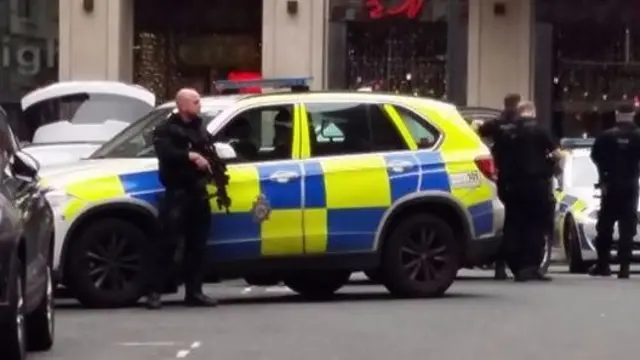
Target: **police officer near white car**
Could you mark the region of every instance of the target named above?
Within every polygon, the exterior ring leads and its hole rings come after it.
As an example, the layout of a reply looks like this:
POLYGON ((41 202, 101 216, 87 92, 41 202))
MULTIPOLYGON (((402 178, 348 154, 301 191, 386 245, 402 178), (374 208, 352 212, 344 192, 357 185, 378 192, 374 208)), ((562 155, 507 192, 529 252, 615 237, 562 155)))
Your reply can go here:
POLYGON ((600 182, 595 186, 601 190, 600 208, 596 228, 597 234, 596 239, 597 263, 590 269, 590 276, 611 276, 610 256, 613 240, 614 224, 618 223, 618 259, 620 263, 618 278, 624 279, 629 278, 633 239, 636 234, 638 198, 639 194, 640 160, 640 129, 634 122, 634 110, 632 106, 622 106, 616 110, 616 125, 612 128, 605 131, 596 138, 591 150, 591 157, 597 168, 600 182))

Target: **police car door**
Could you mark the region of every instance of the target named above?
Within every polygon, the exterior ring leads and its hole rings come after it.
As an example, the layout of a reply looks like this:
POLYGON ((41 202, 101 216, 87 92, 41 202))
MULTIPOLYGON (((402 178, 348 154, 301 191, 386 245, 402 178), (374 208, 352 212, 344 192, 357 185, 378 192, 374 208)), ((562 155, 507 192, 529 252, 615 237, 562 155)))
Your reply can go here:
POLYGON ((236 152, 237 158, 229 161, 228 172, 230 177, 228 189, 228 194, 232 201, 229 215, 222 210, 214 209, 212 236, 213 251, 220 260, 252 259, 271 256, 293 256, 303 254, 302 213, 302 171, 298 153, 300 136, 293 136, 299 131, 298 106, 292 103, 246 108, 236 113, 216 137, 220 140, 229 141, 236 152))
POLYGON ((305 102, 302 116, 303 129, 307 123, 308 133, 303 138, 302 155, 309 158, 304 163, 304 209, 305 252, 309 254, 328 253, 333 254, 367 252, 375 250, 375 234, 383 215, 395 199, 417 190, 419 182, 419 170, 416 158, 412 154, 385 106, 378 103, 363 103, 339 101, 305 102))

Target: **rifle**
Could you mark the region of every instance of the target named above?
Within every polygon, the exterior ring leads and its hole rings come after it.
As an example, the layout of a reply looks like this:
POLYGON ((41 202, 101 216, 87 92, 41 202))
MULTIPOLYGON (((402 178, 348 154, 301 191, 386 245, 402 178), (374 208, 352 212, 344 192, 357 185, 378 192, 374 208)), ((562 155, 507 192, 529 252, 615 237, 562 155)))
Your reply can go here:
POLYGON ((228 215, 231 204, 231 200, 227 192, 227 187, 229 182, 229 178, 226 165, 218 155, 214 145, 212 137, 208 135, 206 143, 201 147, 201 155, 206 158, 209 163, 212 172, 207 173, 207 181, 215 185, 217 191, 210 197, 216 197, 216 201, 219 209, 222 211, 223 207, 228 215))

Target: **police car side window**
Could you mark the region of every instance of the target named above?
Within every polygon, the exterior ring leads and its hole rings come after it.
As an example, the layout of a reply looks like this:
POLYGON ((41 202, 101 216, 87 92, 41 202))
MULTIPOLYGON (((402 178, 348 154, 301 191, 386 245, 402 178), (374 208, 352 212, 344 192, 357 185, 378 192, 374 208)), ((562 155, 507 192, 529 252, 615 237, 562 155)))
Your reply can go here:
POLYGON ((347 103, 343 102, 331 103, 309 103, 305 105, 311 129, 310 134, 311 156, 324 156, 400 150, 406 150, 406 145, 394 124, 387 116, 379 104, 355 103, 347 103))
POLYGON ((293 131, 293 105, 279 105, 254 108, 242 112, 234 117, 222 130, 216 140, 229 143, 237 153, 237 158, 230 162, 239 163, 290 159, 292 151, 293 131))
POLYGON ((440 136, 438 131, 424 119, 422 117, 407 109, 402 107, 396 106, 395 108, 408 129, 419 148, 430 148, 434 146, 440 136))

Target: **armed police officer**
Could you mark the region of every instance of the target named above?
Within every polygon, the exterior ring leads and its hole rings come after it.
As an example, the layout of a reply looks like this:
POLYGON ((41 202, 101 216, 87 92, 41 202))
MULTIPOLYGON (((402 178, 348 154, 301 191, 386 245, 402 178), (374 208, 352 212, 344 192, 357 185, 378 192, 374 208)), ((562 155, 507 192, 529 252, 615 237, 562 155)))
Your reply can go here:
POLYGON ((612 128, 605 131, 595 139, 591 152, 591 157, 598 170, 599 178, 599 186, 601 193, 600 209, 596 226, 597 234, 596 241, 597 263, 590 271, 591 276, 610 276, 611 272, 609 263, 613 237, 614 223, 618 223, 619 236, 618 245, 618 259, 620 263, 618 278, 628 278, 633 239, 636 234, 640 168, 640 129, 634 122, 633 108, 629 106, 623 106, 616 110, 616 125, 612 128))
POLYGON ((177 94, 175 99, 177 110, 163 123, 157 126, 153 134, 153 143, 159 162, 159 177, 166 190, 160 206, 161 240, 157 247, 155 280, 148 296, 147 304, 150 309, 161 308, 160 294, 167 288, 167 281, 174 278, 177 272, 173 265, 177 262, 181 267, 180 272, 185 285, 185 304, 189 306, 215 306, 218 302, 203 294, 202 286, 205 269, 206 240, 210 231, 211 211, 206 185, 208 176, 212 171, 212 165, 202 153, 201 144, 207 141, 207 134, 200 114, 200 97, 196 90, 190 89, 182 89, 177 94))
POLYGON ((514 272, 516 281, 549 280, 540 270, 550 220, 554 205, 552 189, 553 166, 561 155, 552 136, 537 123, 535 107, 532 102, 522 102, 518 107, 518 118, 506 126, 502 136, 497 137, 494 146, 494 151, 499 159, 498 172, 502 180, 503 193, 502 197, 506 209, 505 236, 508 240, 507 249, 507 261, 514 272))
MULTIPOLYGON (((473 124, 480 136, 488 140, 495 145, 497 139, 504 136, 516 119, 517 115, 517 107, 522 97, 518 94, 508 94, 504 99, 504 109, 500 115, 495 119, 481 124, 477 123, 473 124)), ((506 269, 506 257, 510 239, 504 237, 495 264, 495 274, 494 276, 496 280, 503 280, 507 278, 506 269)), ((504 203, 505 186, 503 177, 498 173, 497 185, 498 195, 502 202, 504 203)), ((498 169, 502 167, 500 163, 501 159, 499 154, 492 144, 492 155, 498 169)), ((508 213, 508 209, 505 206, 505 212, 508 213)), ((513 267, 511 270, 514 271, 513 267)))

